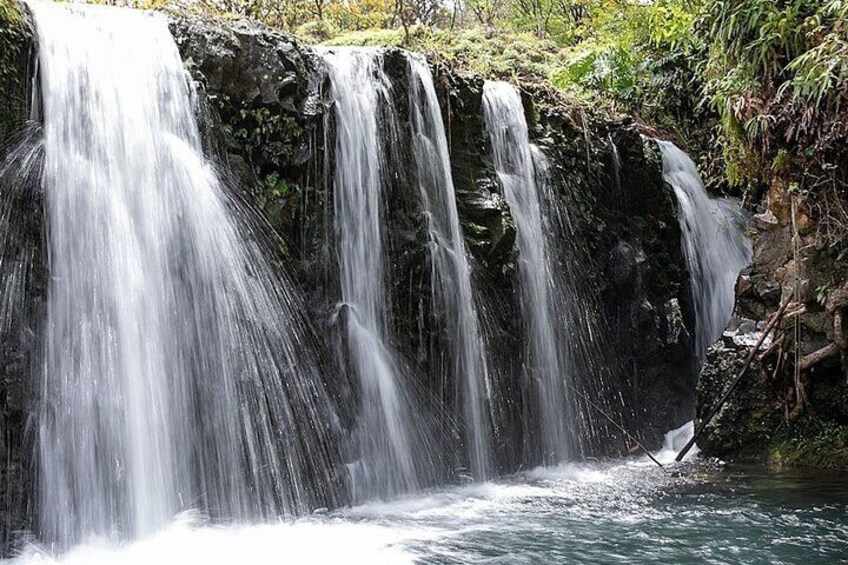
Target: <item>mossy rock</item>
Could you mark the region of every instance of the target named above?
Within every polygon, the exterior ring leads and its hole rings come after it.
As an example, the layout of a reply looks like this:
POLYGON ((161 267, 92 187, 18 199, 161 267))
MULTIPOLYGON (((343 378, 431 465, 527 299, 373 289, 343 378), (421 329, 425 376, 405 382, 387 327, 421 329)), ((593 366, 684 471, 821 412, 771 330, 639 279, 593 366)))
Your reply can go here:
POLYGON ((2 147, 13 134, 21 129, 28 110, 28 80, 30 53, 33 40, 33 31, 27 18, 24 6, 16 0, 0 0, 0 102, 0 147, 2 147))
MULTIPOLYGON (((787 406, 786 399, 791 397, 792 376, 784 374, 772 379, 772 366, 761 367, 756 361, 740 382, 739 386, 711 423, 708 433, 699 440, 699 445, 706 454, 740 462, 748 462, 779 467, 798 467, 848 469, 848 387, 840 370, 826 371, 816 375, 807 381, 807 393, 810 406, 795 418, 788 418, 791 406, 787 406)), ((710 412, 743 365, 747 353, 744 349, 716 346, 711 349, 698 381, 699 417, 703 417, 710 412)))

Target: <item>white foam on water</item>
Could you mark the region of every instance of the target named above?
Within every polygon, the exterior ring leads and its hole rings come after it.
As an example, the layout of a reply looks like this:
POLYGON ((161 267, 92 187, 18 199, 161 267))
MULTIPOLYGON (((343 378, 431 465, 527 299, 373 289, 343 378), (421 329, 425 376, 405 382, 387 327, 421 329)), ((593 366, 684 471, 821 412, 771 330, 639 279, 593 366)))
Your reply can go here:
POLYGON ((132 543, 117 545, 95 540, 77 546, 61 556, 53 556, 36 546, 29 547, 21 555, 5 563, 11 565, 157 565, 202 563, 206 565, 243 563, 253 565, 317 563, 348 563, 376 565, 413 563, 416 556, 399 544, 422 537, 422 532, 365 523, 309 520, 263 525, 220 527, 203 526, 191 520, 181 519, 157 534, 132 543))

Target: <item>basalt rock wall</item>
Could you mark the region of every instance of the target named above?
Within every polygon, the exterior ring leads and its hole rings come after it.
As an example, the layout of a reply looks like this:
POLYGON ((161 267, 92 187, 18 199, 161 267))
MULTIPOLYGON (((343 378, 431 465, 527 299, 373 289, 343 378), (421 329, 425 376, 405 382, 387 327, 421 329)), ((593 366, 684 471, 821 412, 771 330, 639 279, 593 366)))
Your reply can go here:
MULTIPOLYGON (((585 354, 599 357, 597 372, 604 386, 586 388, 606 398, 616 412, 651 445, 658 445, 663 432, 693 418, 696 368, 692 350, 693 315, 673 192, 663 183, 660 153, 629 119, 595 115, 544 86, 522 85, 522 93, 532 141, 548 155, 558 195, 567 211, 563 261, 573 285, 583 288, 590 303, 574 318, 591 318, 598 346, 585 354)), ((320 55, 286 35, 247 23, 175 19, 172 27, 179 46, 210 108, 217 141, 212 144, 237 176, 243 196, 251 201, 278 236, 276 250, 309 297, 320 330, 330 330, 335 295, 329 232, 332 228, 330 132, 325 131, 327 102, 322 93, 326 86, 320 55)), ((496 181, 482 109, 483 79, 436 65, 433 70, 449 144, 458 209, 484 311, 484 324, 497 373, 507 397, 508 420, 516 421, 521 411, 517 380, 521 334, 515 284, 515 225, 496 181)), ((387 196, 388 240, 395 347, 424 376, 434 360, 432 336, 439 331, 426 309, 429 290, 425 223, 407 167, 402 167, 387 196)), ((401 122, 405 121, 406 68, 404 52, 389 49, 384 56, 401 122)), ((410 163, 409 148, 401 136, 395 158, 410 163)))
MULTIPOLYGON (((673 193, 663 182, 660 155, 630 119, 594 114, 545 87, 521 85, 531 139, 548 157, 555 196, 565 212, 558 227, 562 245, 558 263, 581 298, 570 314, 574 335, 590 336, 578 351, 588 368, 575 386, 651 447, 659 446, 664 432, 693 418, 695 366, 692 341, 693 315, 673 193)), ((255 225, 254 235, 268 250, 276 266, 296 282, 306 299, 316 333, 324 339, 327 384, 340 404, 356 403, 357 387, 334 362, 341 341, 332 218, 332 134, 326 78, 320 55, 286 35, 245 21, 221 21, 170 15, 172 32, 197 90, 198 113, 207 148, 229 181, 232 195, 255 225)), ((437 65, 433 70, 447 136, 461 225, 470 256, 492 371, 501 395, 498 408, 504 427, 496 433, 498 464, 503 472, 522 467, 521 422, 521 356, 522 330, 516 285, 515 223, 498 185, 482 110, 483 79, 437 65)), ((426 225, 411 169, 408 136, 402 131, 392 158, 397 172, 385 194, 393 344, 417 380, 416 391, 433 405, 450 403, 450 387, 430 380, 441 362, 438 345, 446 338, 431 304, 426 225)), ((33 367, 38 358, 37 319, 47 280, 43 247, 42 204, 36 192, 15 204, 16 214, 30 218, 19 248, 35 254, 27 322, 2 333, 2 372, 0 376, 0 478, 0 540, 31 525, 35 474, 34 433, 27 433, 36 405, 33 367)), ((19 5, 2 0, 0 80, 0 139, 7 150, 27 125, 32 34, 19 5), (13 6, 22 19, 6 17, 6 6, 13 6)), ((620 455, 632 446, 593 409, 584 403, 585 455, 620 455)), ((408 130, 406 53, 392 49, 383 56, 403 130, 408 130)), ((37 124, 28 130, 38 136, 37 124)))

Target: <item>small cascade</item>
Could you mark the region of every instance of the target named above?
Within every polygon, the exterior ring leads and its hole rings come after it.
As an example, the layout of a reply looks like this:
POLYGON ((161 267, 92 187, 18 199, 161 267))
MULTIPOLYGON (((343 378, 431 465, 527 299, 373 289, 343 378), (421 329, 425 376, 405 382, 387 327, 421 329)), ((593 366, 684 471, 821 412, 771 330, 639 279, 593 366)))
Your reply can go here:
POLYGON ((482 339, 466 250, 460 227, 445 131, 430 69, 422 58, 409 54, 409 100, 413 140, 412 144, 422 202, 428 222, 434 286, 434 299, 438 307, 447 314, 449 323, 447 330, 454 366, 448 380, 455 383, 461 403, 470 473, 477 481, 492 477, 492 438, 493 434, 492 389, 487 364, 487 352, 482 339))
POLYGON ((340 461, 328 423, 335 420, 313 352, 313 338, 288 283, 272 271, 254 230, 239 219, 248 215, 236 205, 203 155, 193 103, 194 94, 164 15, 122 9, 33 2, 29 2, 37 25, 43 108, 43 182, 50 278, 48 288, 38 422, 41 538, 61 547, 90 536, 139 537, 160 528, 188 508, 221 520, 276 517, 336 503, 335 482, 340 461))
POLYGON ((400 362, 391 346, 390 296, 387 287, 385 202, 383 193, 390 176, 388 151, 398 138, 397 121, 390 95, 391 83, 384 70, 382 52, 378 50, 334 48, 321 52, 329 70, 330 89, 333 111, 328 114, 327 132, 334 131, 333 203, 341 296, 340 313, 344 326, 351 369, 360 386, 360 406, 351 450, 357 461, 350 464, 355 500, 363 500, 377 496, 389 496, 417 489, 420 483, 415 459, 416 437, 413 415, 420 415, 411 399, 400 362))
POLYGON ((710 198, 705 189, 694 162, 671 142, 657 141, 663 155, 663 177, 673 187, 680 208, 679 219, 682 235, 682 245, 691 279, 691 291, 696 313, 695 347, 698 359, 704 361, 709 346, 720 338, 732 315, 735 302, 735 287, 740 271, 750 264, 752 257, 751 243, 745 232, 745 219, 739 205, 731 200, 710 198))
POLYGON ((618 147, 613 138, 611 132, 608 136, 608 140, 610 145, 611 151, 613 169, 615 196, 618 205, 623 207, 623 198, 621 182, 621 160, 618 147))
POLYGON ((535 447, 543 463, 554 464, 568 458, 574 446, 568 384, 572 378, 570 362, 563 345, 563 304, 561 293, 565 291, 559 280, 549 240, 552 235, 548 221, 544 216, 537 178, 545 175, 545 160, 538 157, 535 164, 522 103, 517 89, 508 83, 487 81, 484 86, 484 116, 491 140, 494 163, 505 198, 515 219, 517 230, 518 267, 521 304, 527 335, 527 346, 524 352, 524 381, 529 394, 530 408, 526 415, 528 431, 525 437, 539 445, 535 447))

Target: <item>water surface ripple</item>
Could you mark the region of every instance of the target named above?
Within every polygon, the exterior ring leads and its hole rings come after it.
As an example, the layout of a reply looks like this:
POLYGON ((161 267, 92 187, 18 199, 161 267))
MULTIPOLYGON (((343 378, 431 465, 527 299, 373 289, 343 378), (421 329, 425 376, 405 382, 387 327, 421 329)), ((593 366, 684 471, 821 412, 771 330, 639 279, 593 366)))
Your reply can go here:
POLYGON ((156 536, 119 548, 98 546, 95 542, 78 548, 56 560, 31 547, 16 563, 111 564, 124 563, 246 562, 257 563, 389 563, 459 564, 588 563, 761 564, 839 563, 848 555, 848 479, 838 475, 767 472, 759 469, 690 467, 669 474, 641 460, 621 464, 571 465, 530 471, 506 480, 431 491, 389 502, 373 503, 296 521, 269 525, 213 528, 186 517, 156 536))

